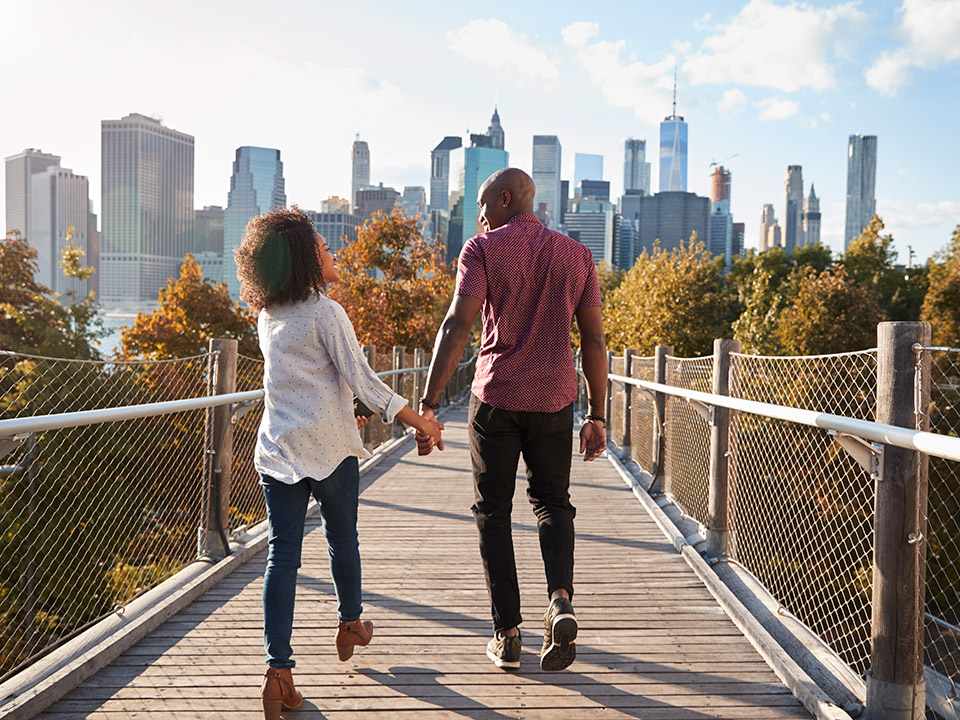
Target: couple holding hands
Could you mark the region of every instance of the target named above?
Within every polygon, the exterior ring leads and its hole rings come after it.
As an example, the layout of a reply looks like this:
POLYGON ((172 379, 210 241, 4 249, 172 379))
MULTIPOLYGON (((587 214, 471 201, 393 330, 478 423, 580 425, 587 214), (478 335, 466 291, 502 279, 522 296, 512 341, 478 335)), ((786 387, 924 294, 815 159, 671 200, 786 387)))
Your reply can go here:
POLYGON ((606 446, 605 418, 606 359, 597 275, 590 251, 581 243, 544 227, 533 213, 534 183, 525 172, 509 167, 492 174, 478 190, 479 221, 485 231, 465 242, 458 262, 455 297, 438 333, 419 414, 379 379, 365 361, 346 311, 322 293, 324 286, 340 278, 334 258, 306 215, 294 207, 253 218, 236 253, 242 298, 258 316, 258 336, 264 359, 265 402, 255 453, 269 520, 269 548, 263 595, 267 671, 261 691, 265 717, 271 720, 303 703, 293 681, 291 640, 296 586, 307 505, 312 494, 318 502, 338 604, 337 652, 341 661, 351 658, 355 647, 369 644, 374 626, 361 618, 361 572, 357 530, 359 484, 358 457, 366 457, 353 410, 354 395, 387 422, 397 419, 415 428, 419 454, 443 450, 442 425, 434 417, 441 393, 463 354, 475 319, 482 313, 483 331, 470 402, 468 428, 475 494, 474 512, 495 630, 485 652, 497 668, 520 669, 520 599, 511 530, 511 511, 519 458, 526 462, 529 498, 536 516, 549 597, 540 662, 545 671, 563 670, 575 659, 577 624, 572 604, 575 509, 569 500, 573 410, 578 388, 570 340, 570 324, 576 318, 591 411, 580 430, 580 450, 588 462, 602 454, 606 446))

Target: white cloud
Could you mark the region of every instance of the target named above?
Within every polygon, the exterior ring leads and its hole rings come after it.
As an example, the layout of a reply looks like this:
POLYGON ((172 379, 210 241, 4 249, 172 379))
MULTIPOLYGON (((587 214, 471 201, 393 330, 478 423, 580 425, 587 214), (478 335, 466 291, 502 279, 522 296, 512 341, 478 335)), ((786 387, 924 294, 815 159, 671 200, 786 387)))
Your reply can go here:
POLYGON ((771 97, 760 101, 755 104, 763 110, 758 117, 763 121, 773 121, 786 119, 795 115, 799 112, 799 104, 792 100, 775 97, 771 97))
POLYGON ((898 31, 904 42, 900 48, 882 53, 865 73, 867 84, 882 94, 892 96, 902 87, 912 83, 911 68, 932 69, 943 63, 960 60, 960 43, 956 42, 960 34, 960 2, 956 0, 903 0, 899 12, 901 19, 898 31))
POLYGON ((729 24, 717 26, 718 33, 707 38, 700 49, 684 63, 684 69, 694 84, 720 84, 733 82, 791 92, 804 88, 823 90, 837 86, 831 56, 848 56, 850 43, 866 20, 866 15, 852 1, 827 8, 816 8, 804 3, 777 4, 769 0, 751 0, 729 24))
MULTIPOLYGON (((960 223, 960 202, 954 201, 924 202, 911 203, 889 198, 878 198, 876 202, 877 213, 884 222, 887 230, 896 237, 909 237, 912 228, 944 226, 951 229, 960 223), (900 230, 899 234, 894 230, 900 230)), ((949 233, 944 239, 944 245, 949 239, 949 233)))
POLYGON ((712 17, 712 13, 708 12, 694 23, 694 28, 700 30, 704 30, 708 27, 712 17))
POLYGON ((626 40, 588 42, 599 34, 599 26, 595 23, 575 23, 562 30, 564 42, 571 50, 574 62, 587 72, 593 82, 600 87, 602 94, 612 107, 633 108, 636 117, 646 123, 655 124, 659 122, 670 107, 673 84, 673 71, 677 62, 672 55, 652 64, 640 62, 625 63, 621 58, 621 54, 626 47, 626 40))
POLYGON ((689 41, 674 41, 673 46, 675 50, 679 53, 684 54, 689 53, 693 46, 689 41))
POLYGON ((818 116, 823 122, 828 123, 832 122, 832 116, 826 111, 822 111, 818 116))
POLYGON ((599 24, 594 22, 582 22, 577 22, 565 27, 561 31, 564 43, 572 47, 584 47, 588 41, 595 37, 599 34, 599 24))
POLYGON ((745 106, 747 101, 746 96, 741 90, 735 88, 725 91, 716 106, 718 111, 722 113, 733 114, 739 113, 745 106))
POLYGON ((511 68, 531 77, 549 79, 556 78, 559 73, 544 51, 537 47, 524 36, 516 32, 505 23, 495 19, 474 19, 458 31, 447 31, 448 46, 471 60, 484 63, 499 68, 511 68))

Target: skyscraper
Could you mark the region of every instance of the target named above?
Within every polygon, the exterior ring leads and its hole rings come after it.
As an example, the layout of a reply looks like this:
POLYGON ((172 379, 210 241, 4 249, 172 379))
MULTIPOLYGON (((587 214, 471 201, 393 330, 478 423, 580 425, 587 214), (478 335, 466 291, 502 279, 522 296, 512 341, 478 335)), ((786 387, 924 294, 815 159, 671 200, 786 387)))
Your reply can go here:
POLYGON ((60 167, 60 156, 48 154, 36 149, 29 148, 20 153, 5 158, 5 184, 6 234, 16 230, 29 241, 31 236, 29 221, 32 205, 32 197, 30 190, 33 175, 44 171, 50 167, 60 167))
POLYGON ((614 205, 607 200, 593 197, 575 199, 563 220, 569 235, 583 244, 591 251, 595 264, 604 261, 612 265, 617 259, 614 252, 614 235, 616 214, 614 205))
POLYGON ((482 230, 478 224, 479 209, 476 202, 479 188, 486 179, 496 171, 509 166, 509 153, 504 150, 475 145, 454 150, 450 154, 450 175, 454 180, 449 202, 450 216, 447 243, 447 261, 453 261, 458 257, 465 241, 482 230))
POLYGON ((691 193, 666 192, 639 198, 633 211, 635 215, 634 247, 635 253, 640 253, 643 249, 652 250, 657 238, 663 250, 670 250, 689 240, 695 232, 699 241, 709 241, 710 199, 691 193))
POLYGON ((169 278, 177 274, 185 254, 192 247, 194 231, 194 137, 166 127, 157 119, 134 113, 119 120, 102 120, 101 163, 101 301, 107 309, 155 304, 159 291, 169 278))
POLYGON ((358 133, 352 147, 352 167, 351 194, 350 201, 355 214, 358 203, 358 193, 361 189, 370 185, 370 154, 368 144, 360 140, 358 133))
POLYGON ((711 202, 716 202, 730 199, 731 183, 731 173, 721 165, 715 166, 711 178, 711 202))
POLYGON ((441 210, 449 213, 450 171, 450 152, 462 146, 462 139, 458 136, 447 136, 431 151, 430 211, 441 210))
POLYGON ((784 209, 782 217, 783 223, 783 247, 792 254, 795 249, 804 245, 802 218, 803 206, 803 192, 802 169, 800 165, 791 165, 787 167, 787 172, 784 184, 784 209))
POLYGON ((603 156, 595 154, 575 153, 574 190, 575 196, 579 191, 579 189, 583 180, 603 180, 603 156))
POLYGON ((377 186, 367 186, 357 191, 357 204, 354 214, 360 218, 361 224, 378 211, 390 215, 401 194, 392 187, 386 187, 381 183, 377 186))
POLYGON ((819 208, 819 199, 815 194, 814 186, 811 182, 810 194, 804 201, 803 223, 803 227, 805 239, 805 244, 810 245, 816 244, 820 242, 820 238, 821 216, 819 208))
POLYGON ((652 192, 650 186, 651 164, 645 160, 646 140, 627 138, 624 144, 624 192, 631 190, 642 190, 644 195, 648 195, 652 192))
POLYGON ((223 254, 224 226, 225 210, 219 206, 206 206, 195 211, 195 231, 194 252, 205 252, 223 254))
POLYGON ((660 172, 659 186, 660 192, 687 192, 687 163, 688 129, 683 117, 676 115, 676 75, 675 77, 673 103, 673 111, 660 125, 660 172))
POLYGON ((774 226, 777 222, 775 216, 775 212, 773 204, 765 204, 762 210, 760 226, 759 250, 762 252, 773 247, 768 243, 769 239, 770 228, 774 226))
POLYGON ((547 220, 547 225, 552 229, 557 229, 562 222, 561 209, 561 145, 556 135, 533 135, 532 175, 536 188, 536 194, 534 200, 534 211, 539 210, 542 204, 547 220))
POLYGON ((848 163, 844 249, 847 250, 852 240, 856 238, 872 218, 875 213, 875 188, 877 157, 877 136, 850 135, 848 145, 848 163))
POLYGON ((491 119, 491 123, 487 131, 487 136, 491 138, 492 142, 491 147, 494 149, 505 150, 505 134, 500 122, 500 118, 496 106, 491 119))
POLYGON ((89 240, 90 204, 88 178, 58 166, 50 166, 31 177, 30 196, 31 213, 28 224, 30 235, 26 236, 29 243, 37 251, 38 281, 60 294, 73 292, 78 299, 84 297, 90 289, 90 282, 64 276, 60 265, 62 254, 67 245, 67 234, 72 228, 70 244, 83 250, 86 255, 85 264, 94 265, 89 240))
POLYGON ((733 256, 744 255, 745 231, 745 223, 733 223, 732 227, 733 231, 733 235, 732 252, 733 256))
POLYGON ((280 149, 243 146, 236 150, 236 158, 233 164, 230 189, 224 223, 224 278, 234 299, 239 297, 240 284, 236 274, 234 251, 240 244, 247 223, 255 216, 278 209, 282 209, 286 204, 285 187, 280 149))

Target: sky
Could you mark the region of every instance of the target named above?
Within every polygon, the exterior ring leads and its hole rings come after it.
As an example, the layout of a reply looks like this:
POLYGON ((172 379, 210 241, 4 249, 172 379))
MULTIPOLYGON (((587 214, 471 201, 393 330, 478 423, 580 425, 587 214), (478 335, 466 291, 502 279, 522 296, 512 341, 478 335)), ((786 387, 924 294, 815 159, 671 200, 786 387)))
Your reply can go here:
POLYGON ((0 74, 5 101, 0 116, 0 155, 9 156, 31 147, 62 156, 62 165, 89 177, 94 208, 100 207, 100 122, 135 112, 160 117, 165 125, 195 136, 195 206, 225 205, 236 147, 256 145, 281 149, 288 202, 313 210, 329 195, 349 196, 351 145, 357 133, 371 148, 371 180, 402 190, 405 185, 429 186, 430 151, 445 135, 484 132, 497 105, 512 165, 530 170, 533 134, 557 134, 562 146, 564 179, 572 179, 574 153, 601 153, 613 196, 623 191, 623 139, 645 138, 656 192, 659 122, 671 112, 674 70, 678 78, 677 111, 689 124, 688 190, 709 196, 711 163, 721 163, 731 171, 733 220, 746 223, 746 247, 757 247, 762 204, 772 203, 781 219, 786 165, 802 165, 805 196, 812 181, 821 200, 822 241, 842 252, 848 135, 878 135, 877 207, 902 262, 923 260, 944 246, 960 221, 960 0, 871 0, 867 2, 788 2, 783 0, 575 2, 538 0, 505 5, 456 2, 369 2, 170 0, 161 3, 136 0, 0 0, 0 74))

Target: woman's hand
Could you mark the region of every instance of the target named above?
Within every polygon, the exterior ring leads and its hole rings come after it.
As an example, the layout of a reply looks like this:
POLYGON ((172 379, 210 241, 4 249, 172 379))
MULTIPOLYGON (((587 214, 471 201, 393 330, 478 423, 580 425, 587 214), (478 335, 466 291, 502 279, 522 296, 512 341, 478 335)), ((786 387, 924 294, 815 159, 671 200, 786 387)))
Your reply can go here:
POLYGON ((369 422, 369 418, 362 416, 356 416, 356 419, 358 430, 363 429, 369 422))
POLYGON ((441 452, 444 448, 442 437, 443 424, 431 417, 432 418, 421 418, 420 424, 417 428, 416 436, 418 445, 418 450, 426 450, 426 452, 419 451, 419 454, 428 454, 430 449, 436 446, 441 452))

